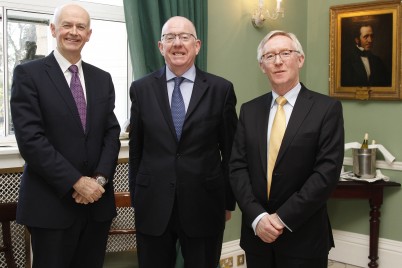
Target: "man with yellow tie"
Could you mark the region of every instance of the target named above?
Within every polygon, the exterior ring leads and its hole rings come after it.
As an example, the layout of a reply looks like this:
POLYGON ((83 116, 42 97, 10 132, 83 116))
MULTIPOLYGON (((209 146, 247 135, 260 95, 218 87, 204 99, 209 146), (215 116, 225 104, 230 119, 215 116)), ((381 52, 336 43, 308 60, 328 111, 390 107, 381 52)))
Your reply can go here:
POLYGON ((337 185, 343 161, 344 151, 344 133, 342 107, 340 102, 329 97, 309 90, 299 80, 299 72, 303 65, 305 57, 301 44, 294 34, 281 31, 272 31, 265 36, 257 48, 259 67, 269 80, 272 91, 242 105, 230 162, 230 182, 242 214, 241 247, 246 251, 247 268, 292 268, 296 267, 327 268, 329 250, 334 244, 332 233, 328 218, 326 202, 337 185))

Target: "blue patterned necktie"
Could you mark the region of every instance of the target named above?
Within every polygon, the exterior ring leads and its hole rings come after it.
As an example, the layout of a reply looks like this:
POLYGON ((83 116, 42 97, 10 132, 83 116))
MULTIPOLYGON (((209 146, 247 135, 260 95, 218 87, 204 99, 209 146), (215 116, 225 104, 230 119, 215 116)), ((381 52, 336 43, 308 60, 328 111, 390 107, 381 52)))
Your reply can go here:
POLYGON ((172 117, 176 132, 177 138, 179 141, 180 139, 183 125, 185 117, 185 107, 182 95, 180 89, 180 85, 183 81, 186 78, 182 77, 175 77, 174 80, 174 89, 172 94, 171 105, 171 109, 172 117))
POLYGON ((86 119, 86 102, 82 86, 79 77, 78 72, 78 68, 76 65, 72 65, 68 68, 72 75, 70 84, 70 88, 76 104, 84 131, 85 133, 86 119))

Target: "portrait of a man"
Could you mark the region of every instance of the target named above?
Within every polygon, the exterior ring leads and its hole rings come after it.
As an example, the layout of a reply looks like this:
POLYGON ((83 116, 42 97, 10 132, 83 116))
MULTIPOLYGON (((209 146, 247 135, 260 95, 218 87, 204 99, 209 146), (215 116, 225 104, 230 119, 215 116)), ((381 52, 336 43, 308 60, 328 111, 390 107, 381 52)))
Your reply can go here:
POLYGON ((382 14, 380 15, 360 16, 348 18, 343 18, 341 22, 341 87, 390 87, 392 83, 392 14, 382 14))

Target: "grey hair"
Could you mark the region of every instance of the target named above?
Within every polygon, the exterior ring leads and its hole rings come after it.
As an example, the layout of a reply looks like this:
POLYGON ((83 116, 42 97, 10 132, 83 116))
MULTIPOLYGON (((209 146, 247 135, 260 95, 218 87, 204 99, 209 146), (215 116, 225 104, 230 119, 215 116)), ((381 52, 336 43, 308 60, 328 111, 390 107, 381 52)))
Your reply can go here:
POLYGON ((272 37, 277 36, 285 36, 291 39, 293 43, 295 51, 296 50, 300 52, 298 53, 304 57, 304 52, 302 46, 297 38, 295 34, 292 33, 279 30, 275 30, 270 32, 262 39, 262 40, 258 46, 257 51, 257 58, 258 62, 261 62, 261 59, 263 55, 263 49, 265 45, 272 37))

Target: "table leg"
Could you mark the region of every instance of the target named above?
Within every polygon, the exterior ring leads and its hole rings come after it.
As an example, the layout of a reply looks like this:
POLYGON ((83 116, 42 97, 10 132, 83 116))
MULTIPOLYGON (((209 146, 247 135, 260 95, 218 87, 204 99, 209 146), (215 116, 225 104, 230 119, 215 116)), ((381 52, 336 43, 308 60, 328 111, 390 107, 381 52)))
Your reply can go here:
POLYGON ((370 216, 370 235, 369 256, 370 262, 368 263, 368 267, 373 268, 378 268, 378 265, 377 261, 379 257, 378 256, 378 250, 379 232, 380 220, 381 212, 380 214, 381 201, 377 203, 375 199, 370 199, 370 209, 371 207, 370 216))

